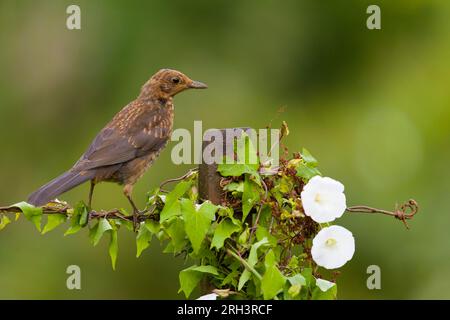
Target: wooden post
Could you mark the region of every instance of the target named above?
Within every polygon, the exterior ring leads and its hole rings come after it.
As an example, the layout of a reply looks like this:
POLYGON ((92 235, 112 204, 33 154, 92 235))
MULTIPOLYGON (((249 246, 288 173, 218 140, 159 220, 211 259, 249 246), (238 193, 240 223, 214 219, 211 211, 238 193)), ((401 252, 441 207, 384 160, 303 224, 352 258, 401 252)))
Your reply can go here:
MULTIPOLYGON (((203 141, 202 146, 202 155, 201 157, 202 161, 199 167, 199 176, 198 185, 200 201, 210 200, 214 205, 221 205, 223 198, 223 191, 220 185, 220 182, 222 177, 217 171, 218 166, 217 163, 209 164, 204 163, 203 158, 203 152, 208 145, 213 142, 203 141)), ((229 131, 237 130, 241 132, 249 128, 234 128, 232 129, 211 129, 218 132, 219 132, 223 142, 222 146, 223 154, 232 157, 234 154, 227 154, 227 150, 234 150, 233 146, 235 138, 231 139, 232 138, 227 139, 226 132, 229 131)), ((206 277, 200 281, 200 291, 201 295, 209 294, 215 289, 213 285, 211 285, 206 277)))
MULTIPOLYGON (((203 163, 203 151, 211 142, 207 141, 203 141, 202 146, 202 162, 199 166, 199 197, 201 201, 210 200, 213 204, 217 205, 221 204, 223 197, 223 191, 220 185, 221 175, 217 171, 217 163, 209 164, 203 163)), ((241 134, 240 133, 250 128, 232 128, 230 129, 211 129, 210 131, 218 132, 222 137, 222 146, 223 150, 222 154, 231 157, 233 157, 234 144, 235 138, 230 134, 234 132, 241 134), (227 150, 232 151, 231 154, 227 154, 227 150), (227 131, 231 133, 227 136, 227 131)))

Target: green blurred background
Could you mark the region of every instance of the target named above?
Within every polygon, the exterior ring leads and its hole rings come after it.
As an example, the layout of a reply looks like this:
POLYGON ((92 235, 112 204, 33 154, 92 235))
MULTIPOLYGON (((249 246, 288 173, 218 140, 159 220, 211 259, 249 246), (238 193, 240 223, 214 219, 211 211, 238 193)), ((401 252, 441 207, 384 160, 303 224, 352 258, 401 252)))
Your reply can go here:
MULTIPOLYGON (((407 1, 267 1, 183 1, 2 1, 0 5, 0 205, 8 205, 25 199, 30 192, 70 167, 84 151, 95 135, 123 106, 136 97, 142 84, 157 70, 164 67, 179 69, 194 79, 207 82, 209 90, 184 93, 176 98, 175 128, 193 129, 193 120, 202 120, 204 128, 250 126, 261 129, 271 122, 274 127, 287 120, 292 134, 285 140, 292 151, 307 147, 319 160, 322 173, 344 182, 348 204, 364 204, 391 209, 395 203, 414 198, 421 204, 421 211, 411 223, 411 230, 407 232, 400 222, 385 216, 348 214, 337 222, 352 231, 356 239, 356 253, 338 278, 339 298, 401 299, 416 298, 450 298, 450 206, 448 197, 450 188, 450 36, 450 1, 411 0, 407 1), (366 9, 369 4, 381 5, 382 30, 369 31, 366 27, 366 9), (371 291, 366 288, 366 267, 372 264, 380 265, 382 273, 382 289, 371 291), (82 30, 66 30, 66 7, 77 3, 81 8, 82 30), (276 113, 283 105, 287 109, 281 114, 276 113)), ((167 299, 178 298, 178 271, 184 267, 182 259, 163 254, 156 240, 140 259, 135 259, 135 242, 130 232, 120 232, 118 271, 111 271, 106 239, 95 249, 89 244, 86 229, 77 235, 64 237, 62 227, 44 236, 38 234, 32 224, 21 219, 0 232, 0 298, 106 298, 167 299), (82 273, 82 290, 67 291, 65 269, 70 264, 80 265, 82 273)), ((170 162, 170 146, 135 187, 135 199, 143 207, 146 192, 163 180, 181 175, 192 166, 175 166, 170 162)), ((96 191, 94 206, 98 208, 129 207, 119 186, 103 183, 96 191)), ((88 186, 84 185, 64 195, 63 199, 73 202, 87 198, 88 186)))

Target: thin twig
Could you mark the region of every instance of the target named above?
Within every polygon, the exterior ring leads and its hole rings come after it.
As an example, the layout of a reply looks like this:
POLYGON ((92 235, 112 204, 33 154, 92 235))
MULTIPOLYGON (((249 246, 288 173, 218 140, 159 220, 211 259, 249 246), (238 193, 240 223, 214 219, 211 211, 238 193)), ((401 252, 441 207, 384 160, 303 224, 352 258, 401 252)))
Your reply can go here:
MULTIPOLYGON (((110 219, 119 219, 129 221, 133 221, 133 216, 127 216, 123 214, 120 210, 116 209, 111 210, 107 211, 104 210, 98 211, 93 210, 89 212, 89 220, 105 218, 110 219)), ((69 205, 58 203, 50 203, 42 207, 42 214, 50 215, 53 214, 60 214, 64 215, 68 217, 72 214, 69 212, 73 210, 69 205)), ((0 213, 19 213, 23 211, 20 208, 15 206, 10 206, 8 207, 0 207, 0 213)), ((147 215, 148 211, 144 211, 139 214, 138 219, 139 221, 143 221, 151 219, 155 219, 154 214, 147 215)))
POLYGON ((193 173, 198 171, 200 169, 196 168, 191 168, 187 173, 180 177, 176 178, 169 179, 162 182, 159 187, 161 191, 162 191, 167 193, 168 191, 162 188, 169 183, 175 182, 183 180, 189 176, 193 173))

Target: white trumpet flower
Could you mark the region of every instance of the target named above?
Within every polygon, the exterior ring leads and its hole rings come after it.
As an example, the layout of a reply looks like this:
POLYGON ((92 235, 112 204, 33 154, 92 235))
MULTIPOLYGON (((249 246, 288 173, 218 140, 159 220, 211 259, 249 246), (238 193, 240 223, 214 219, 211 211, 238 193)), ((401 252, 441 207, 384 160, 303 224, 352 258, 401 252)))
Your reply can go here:
POLYGON ((342 267, 347 261, 351 260, 355 251, 355 241, 351 232, 345 228, 340 226, 330 226, 323 229, 314 237, 311 252, 313 260, 319 265, 327 269, 334 269, 342 267))
POLYGON ((322 223, 330 222, 342 216, 346 209, 346 198, 344 193, 344 188, 343 184, 329 177, 313 176, 304 187, 301 193, 301 198, 304 210, 306 215, 311 217, 315 222, 322 223))

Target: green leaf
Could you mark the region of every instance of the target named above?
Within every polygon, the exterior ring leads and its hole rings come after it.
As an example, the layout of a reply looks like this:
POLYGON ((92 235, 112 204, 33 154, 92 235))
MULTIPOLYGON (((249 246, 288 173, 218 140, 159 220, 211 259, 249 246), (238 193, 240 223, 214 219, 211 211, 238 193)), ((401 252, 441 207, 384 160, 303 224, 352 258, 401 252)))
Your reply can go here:
POLYGON ((264 238, 260 241, 259 241, 252 245, 249 256, 248 261, 248 262, 252 267, 255 266, 258 261, 258 257, 257 252, 260 247, 266 246, 269 242, 267 238, 264 238))
POLYGON ((304 286, 306 285, 306 281, 305 277, 304 277, 300 274, 296 274, 296 275, 289 277, 288 280, 292 285, 296 285, 298 284, 302 286, 304 286))
POLYGON ((303 148, 301 153, 302 159, 309 165, 307 166, 313 167, 317 166, 318 162, 307 149, 303 148))
POLYGON ((288 292, 289 296, 284 299, 288 300, 290 298, 296 298, 300 294, 301 288, 302 286, 298 284, 294 284, 296 285, 292 285, 288 290, 288 292))
POLYGON ((0 220, 0 230, 4 229, 10 222, 11 224, 11 221, 8 216, 4 215, 3 215, 0 220))
POLYGON ((251 277, 251 272, 249 270, 245 269, 241 275, 240 279, 239 277, 238 290, 240 291, 248 281, 251 277))
POLYGON ((265 238, 269 241, 270 245, 275 247, 277 245, 278 241, 276 237, 272 235, 266 227, 264 227, 260 224, 258 226, 255 234, 258 241, 259 241, 265 238))
POLYGON ((242 193, 244 189, 244 186, 242 181, 238 182, 232 182, 226 185, 225 184, 224 190, 226 191, 233 192, 233 191, 242 193))
POLYGON ((74 234, 81 230, 82 227, 77 223, 76 225, 72 224, 69 228, 64 234, 64 236, 65 236, 69 235, 74 234))
POLYGON ((216 268, 212 266, 197 266, 195 265, 181 271, 179 275, 180 284, 180 288, 178 292, 184 292, 187 299, 198 284, 206 272, 208 274, 218 275, 218 272, 216 268))
POLYGON ((240 231, 241 227, 238 225, 234 224, 231 220, 232 219, 224 218, 219 224, 215 230, 213 238, 211 242, 211 248, 221 249, 224 245, 224 241, 228 238, 234 233, 240 231))
POLYGON ((265 266, 266 270, 261 281, 261 291, 262 289, 264 299, 266 300, 274 298, 283 288, 286 281, 286 279, 281 273, 278 269, 276 265, 276 259, 273 250, 270 250, 267 254, 265 258, 265 266))
POLYGON ((321 291, 325 292, 327 291, 334 286, 335 286, 335 283, 322 279, 316 279, 316 285, 321 291))
POLYGON ((113 270, 115 270, 118 253, 118 231, 114 229, 113 228, 110 232, 110 239, 109 250, 108 250, 111 260, 113 270))
POLYGON ((337 293, 337 287, 335 283, 322 279, 316 279, 316 286, 313 291, 312 294, 312 299, 315 300, 332 300, 336 299, 337 293))
POLYGON ((259 170, 259 158, 257 154, 257 151, 251 140, 247 134, 243 132, 242 136, 237 139, 236 149, 237 161, 231 159, 227 159, 223 163, 218 165, 217 171, 223 176, 240 176, 245 173, 250 174, 256 177, 259 177, 258 168, 259 170))
POLYGON ((173 249, 172 253, 177 253, 181 251, 184 247, 186 244, 186 234, 185 230, 184 221, 183 220, 179 218, 175 218, 172 222, 166 229, 167 234, 168 234, 171 239, 172 249, 173 249))
POLYGON ((124 227, 129 231, 135 232, 134 231, 134 229, 133 222, 129 220, 120 220, 115 223, 117 224, 124 227))
POLYGON ((197 211, 203 215, 207 217, 211 220, 215 220, 215 213, 217 212, 218 206, 217 206, 213 204, 209 201, 205 201, 198 207, 197 211))
POLYGON ((65 236, 69 235, 74 234, 81 230, 81 228, 87 225, 88 219, 88 210, 84 202, 80 201, 74 208, 74 210, 71 216, 71 225, 64 235, 65 236), (83 222, 83 224, 80 223, 83 222))
POLYGON ((192 186, 192 181, 182 181, 176 185, 174 189, 167 195, 164 207, 160 215, 160 221, 161 223, 166 220, 173 216, 181 215, 181 211, 180 204, 178 199, 186 193, 192 186))
POLYGON ((223 164, 218 164, 218 167, 217 171, 223 176, 236 176, 236 177, 240 176, 244 174, 248 174, 252 175, 257 176, 260 174, 257 171, 258 168, 255 169, 255 167, 247 164, 239 164, 231 163, 233 164, 227 163, 221 163, 223 164))
POLYGON ((34 224, 39 232, 41 232, 41 225, 42 215, 43 211, 41 207, 36 207, 32 205, 25 202, 22 202, 15 204, 11 207, 18 207, 24 214, 26 218, 34 224))
POLYGON ((42 234, 44 234, 52 230, 61 224, 65 222, 67 218, 66 215, 62 214, 52 214, 47 216, 47 223, 44 227, 42 234))
POLYGON ((86 226, 88 222, 89 212, 89 211, 86 205, 82 202, 80 203, 79 203, 76 210, 78 210, 79 213, 80 211, 79 225, 82 227, 86 226))
POLYGON ((308 180, 317 175, 321 175, 320 171, 316 168, 310 167, 303 163, 300 163, 297 168, 297 171, 296 175, 302 178, 307 181, 308 180))
POLYGON ((312 269, 310 268, 304 268, 301 274, 304 278, 306 282, 305 286, 306 285, 310 289, 315 282, 315 279, 312 274, 312 269))
MULTIPOLYGON (((269 243, 267 238, 263 238, 262 240, 255 243, 251 246, 249 257, 247 261, 250 266, 253 267, 257 264, 258 260, 258 256, 257 253, 259 248, 265 246, 269 243)), ((251 277, 251 272, 247 269, 245 269, 242 274, 239 280, 238 289, 239 290, 241 290, 245 284, 251 277)))
POLYGON ((103 218, 99 220, 99 221, 93 228, 90 235, 92 243, 95 247, 97 245, 105 232, 109 230, 113 230, 111 225, 106 218, 103 218))
POLYGON ((136 243, 137 249, 136 257, 139 257, 144 250, 149 247, 151 239, 152 239, 152 234, 146 226, 145 228, 142 224, 138 232, 136 239, 136 243))
POLYGON ((260 198, 260 194, 259 187, 248 175, 245 176, 244 185, 244 190, 242 198, 242 206, 243 214, 242 221, 244 221, 255 204, 259 202, 260 198))
POLYGON ((211 214, 212 210, 212 206, 206 205, 204 208, 203 206, 197 211, 195 210, 194 205, 192 200, 186 199, 181 199, 181 208, 185 223, 185 230, 188 237, 192 245, 194 253, 198 253, 201 247, 202 242, 205 238, 212 221, 213 214, 211 214))
POLYGON ((160 231, 161 227, 160 225, 157 221, 151 220, 146 220, 144 225, 152 234, 156 234, 160 231))
POLYGON ((226 276, 223 280, 220 286, 223 287, 229 286, 236 287, 238 283, 238 278, 240 274, 239 267, 240 269, 241 265, 239 261, 236 260, 230 264, 229 267, 232 270, 226 276))

